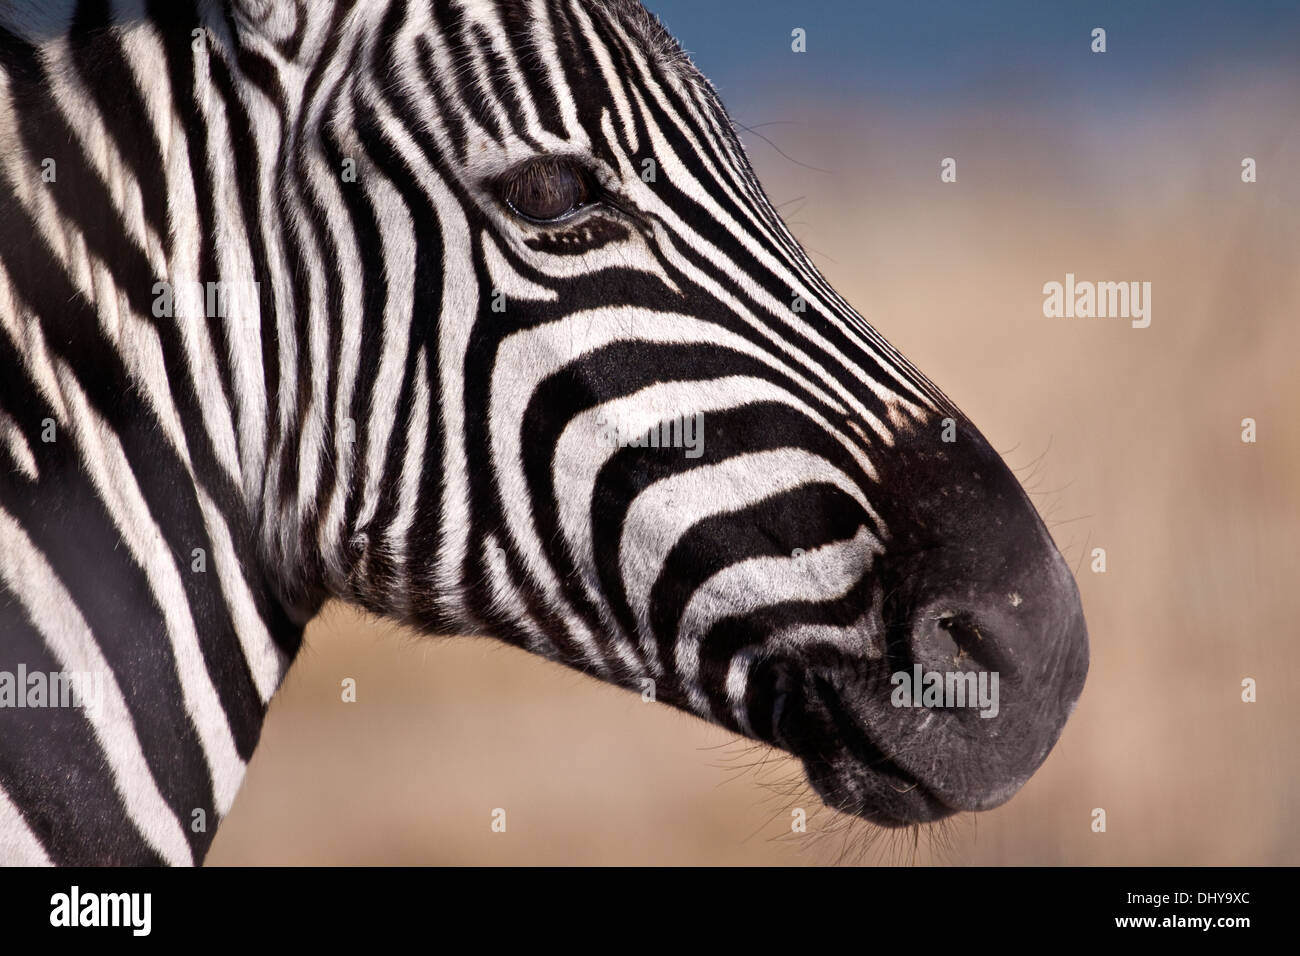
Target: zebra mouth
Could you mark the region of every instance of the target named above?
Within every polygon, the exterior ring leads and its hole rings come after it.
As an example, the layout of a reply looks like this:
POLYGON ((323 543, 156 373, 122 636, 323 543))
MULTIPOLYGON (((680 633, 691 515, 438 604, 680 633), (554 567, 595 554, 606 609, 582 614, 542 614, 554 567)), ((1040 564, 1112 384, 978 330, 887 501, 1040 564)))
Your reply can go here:
POLYGON ((826 805, 840 812, 855 816, 884 827, 898 828, 940 820, 959 812, 945 804, 919 782, 892 765, 850 768, 833 765, 818 767, 806 762, 805 767, 811 785, 826 805))
POLYGON ((814 683, 817 693, 816 701, 829 719, 829 728, 837 744, 829 753, 795 754, 803 760, 810 784, 828 806, 886 827, 901 827, 938 820, 958 812, 916 777, 906 771, 881 750, 842 702, 840 695, 826 678, 816 677, 814 683))

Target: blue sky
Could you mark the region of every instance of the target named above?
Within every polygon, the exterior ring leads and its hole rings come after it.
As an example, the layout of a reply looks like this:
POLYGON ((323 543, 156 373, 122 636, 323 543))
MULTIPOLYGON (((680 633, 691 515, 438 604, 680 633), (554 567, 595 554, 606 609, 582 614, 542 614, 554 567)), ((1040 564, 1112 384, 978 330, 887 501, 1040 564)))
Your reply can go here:
POLYGON ((1083 2, 928 0, 884 3, 858 0, 645 0, 645 5, 660 16, 731 105, 744 108, 777 88, 795 96, 870 98, 895 102, 982 101, 992 98, 1067 102, 1083 87, 1088 98, 1171 97, 1222 83, 1226 75, 1271 66, 1295 72, 1300 58, 1300 3, 1295 0, 1090 0, 1083 2), (796 56, 790 52, 790 32, 795 26, 807 30, 808 53, 796 56), (1100 57, 1089 50, 1091 29, 1106 28, 1108 52, 1100 57))

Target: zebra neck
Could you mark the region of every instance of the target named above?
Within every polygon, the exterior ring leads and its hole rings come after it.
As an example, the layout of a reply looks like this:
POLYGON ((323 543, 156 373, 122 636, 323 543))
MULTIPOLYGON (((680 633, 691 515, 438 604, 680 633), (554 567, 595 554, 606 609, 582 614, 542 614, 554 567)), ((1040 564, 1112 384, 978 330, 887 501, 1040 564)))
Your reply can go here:
MULTIPOLYGON (((36 41, 0 16, 0 151, 7 159, 0 191, 0 674, 89 675, 92 693, 75 706, 47 705, 0 712, 8 724, 0 734, 0 809, 22 807, 25 825, 59 862, 200 862, 220 819, 229 809, 257 741, 267 705, 296 650, 320 595, 301 587, 290 610, 267 550, 265 500, 277 434, 288 433, 281 369, 292 360, 274 348, 284 314, 277 310, 281 251, 270 246, 261 157, 274 156, 278 143, 242 144, 228 66, 215 51, 196 51, 187 31, 77 22, 66 37, 36 41)), ((110 4, 81 4, 78 15, 110 17, 110 4)))

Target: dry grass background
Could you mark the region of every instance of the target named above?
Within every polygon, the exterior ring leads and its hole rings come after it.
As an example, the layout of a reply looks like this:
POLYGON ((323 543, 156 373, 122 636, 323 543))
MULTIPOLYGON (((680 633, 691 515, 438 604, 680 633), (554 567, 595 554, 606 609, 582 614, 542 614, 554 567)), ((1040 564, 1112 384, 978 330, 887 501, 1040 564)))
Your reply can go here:
POLYGON ((1046 765, 1005 807, 918 834, 879 834, 858 826, 846 837, 815 800, 764 787, 745 766, 763 758, 770 781, 798 780, 798 765, 778 754, 746 752, 729 733, 486 640, 429 640, 334 606, 309 629, 305 650, 275 702, 244 788, 216 840, 209 863, 815 864, 839 860, 975 864, 1300 864, 1299 644, 1293 599, 1300 585, 1300 314, 1300 139, 1294 122, 1297 76, 1241 76, 1212 94, 1191 95, 1154 115, 1030 111, 933 117, 862 103, 853 122, 794 101, 746 122, 797 118, 797 124, 762 128, 787 154, 830 173, 797 166, 753 136, 750 148, 766 186, 838 289, 971 416, 1027 484, 1078 575, 1092 640, 1092 670, 1079 707, 1046 765), (1080 279, 1152 281, 1153 323, 1142 331, 1119 319, 1044 319, 1041 286, 1070 272, 1080 279), (789 834, 790 807, 807 806, 820 837, 789 834), (1109 572, 1091 574, 1084 556, 1095 546, 1107 549, 1109 572), (939 183, 940 157, 958 158, 958 183, 939 183), (1240 183, 1241 157, 1258 159, 1260 182, 1240 183), (358 703, 340 703, 341 678, 357 678, 358 703), (1241 678, 1258 679, 1258 703, 1240 702, 1241 678), (1258 420, 1258 444, 1240 442, 1240 420, 1258 420), (506 808, 508 832, 491 833, 489 814, 506 808), (1093 807, 1108 812, 1107 833, 1090 831, 1093 807))

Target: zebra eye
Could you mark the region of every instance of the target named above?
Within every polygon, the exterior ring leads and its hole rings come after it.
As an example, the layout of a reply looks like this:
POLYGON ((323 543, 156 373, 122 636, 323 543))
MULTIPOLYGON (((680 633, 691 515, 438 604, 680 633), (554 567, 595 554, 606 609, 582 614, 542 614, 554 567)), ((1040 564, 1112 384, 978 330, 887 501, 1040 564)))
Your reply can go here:
POLYGON ((531 161, 507 174, 498 182, 498 193, 501 199, 514 213, 527 220, 539 223, 552 223, 564 220, 588 204, 593 192, 589 176, 585 170, 572 161, 554 158, 544 158, 531 161))

